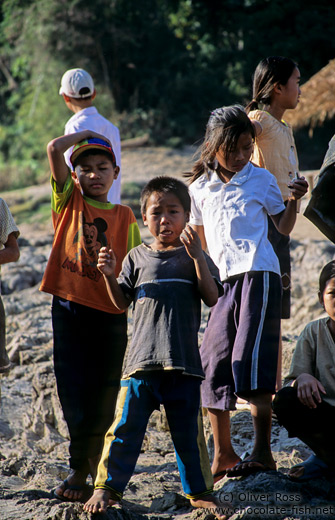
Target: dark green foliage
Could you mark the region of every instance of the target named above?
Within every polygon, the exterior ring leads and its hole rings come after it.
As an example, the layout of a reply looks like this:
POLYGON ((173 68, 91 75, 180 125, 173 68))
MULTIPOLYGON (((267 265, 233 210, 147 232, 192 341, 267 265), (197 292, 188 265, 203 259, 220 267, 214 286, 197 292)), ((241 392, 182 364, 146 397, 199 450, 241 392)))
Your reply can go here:
POLYGON ((333 6, 326 0, 97 0, 3 0, 0 6, 0 170, 17 171, 16 183, 28 183, 48 176, 45 150, 48 141, 63 132, 64 125, 70 114, 58 93, 60 79, 64 71, 73 67, 85 67, 94 77, 97 89, 96 105, 103 114, 119 125, 123 139, 149 132, 152 143, 189 143, 201 138, 210 111, 217 106, 250 100, 252 73, 260 59, 271 54, 285 55, 298 61, 304 82, 335 56, 335 41, 333 37, 333 6))

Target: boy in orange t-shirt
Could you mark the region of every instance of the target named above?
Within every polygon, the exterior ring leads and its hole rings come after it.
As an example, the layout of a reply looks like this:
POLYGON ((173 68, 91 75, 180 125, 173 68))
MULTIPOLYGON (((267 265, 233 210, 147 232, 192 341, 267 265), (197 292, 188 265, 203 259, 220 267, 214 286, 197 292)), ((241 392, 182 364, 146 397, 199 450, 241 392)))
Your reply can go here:
POLYGON ((125 313, 120 311, 111 303, 102 275, 97 268, 98 253, 102 246, 111 247, 116 250, 117 260, 116 273, 120 272, 122 260, 130 249, 141 243, 139 230, 134 214, 129 207, 107 202, 108 192, 119 171, 111 145, 104 137, 91 131, 86 130, 54 139, 48 145, 48 155, 52 176, 52 215, 55 234, 52 250, 40 289, 53 295, 52 316, 54 343, 54 364, 58 393, 70 436, 70 474, 53 492, 58 499, 74 501, 85 499, 86 481, 88 473, 94 480, 105 432, 112 422, 120 380, 122 364, 127 341, 127 321, 125 313), (71 174, 64 160, 64 153, 70 146, 74 146, 71 159, 73 170, 71 174))

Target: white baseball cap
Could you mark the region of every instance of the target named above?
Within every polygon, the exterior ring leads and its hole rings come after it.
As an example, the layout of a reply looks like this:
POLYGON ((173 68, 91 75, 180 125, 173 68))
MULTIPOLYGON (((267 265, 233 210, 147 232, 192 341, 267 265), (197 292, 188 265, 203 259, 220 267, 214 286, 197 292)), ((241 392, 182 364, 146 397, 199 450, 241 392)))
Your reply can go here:
POLYGON ((64 74, 61 81, 61 86, 59 92, 60 96, 64 94, 70 97, 83 99, 92 96, 94 92, 94 83, 92 78, 90 74, 84 70, 79 68, 67 70, 64 74))

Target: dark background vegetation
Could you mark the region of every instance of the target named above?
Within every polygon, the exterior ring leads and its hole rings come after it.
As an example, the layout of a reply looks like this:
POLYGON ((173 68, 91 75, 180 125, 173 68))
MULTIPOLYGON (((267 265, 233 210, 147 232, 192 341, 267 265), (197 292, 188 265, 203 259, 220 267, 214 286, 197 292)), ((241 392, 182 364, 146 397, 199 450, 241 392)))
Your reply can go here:
MULTIPOLYGON (((261 58, 274 54, 284 55, 298 61, 303 83, 335 57, 334 6, 327 0, 97 0, 3 0, 0 4, 0 169, 3 186, 16 187, 44 181, 48 177, 45 151, 47 142, 63 132, 64 125, 70 114, 58 93, 61 76, 68 68, 79 67, 87 69, 95 80, 97 91, 96 105, 101 112, 119 126, 123 140, 149 132, 151 143, 175 146, 196 142, 202 135, 210 110, 216 107, 237 102, 244 104, 251 98, 252 73, 261 58)), ((298 151, 304 162, 304 151, 308 149, 306 169, 318 167, 334 129, 315 134, 311 144, 307 135, 297 136, 298 151)))

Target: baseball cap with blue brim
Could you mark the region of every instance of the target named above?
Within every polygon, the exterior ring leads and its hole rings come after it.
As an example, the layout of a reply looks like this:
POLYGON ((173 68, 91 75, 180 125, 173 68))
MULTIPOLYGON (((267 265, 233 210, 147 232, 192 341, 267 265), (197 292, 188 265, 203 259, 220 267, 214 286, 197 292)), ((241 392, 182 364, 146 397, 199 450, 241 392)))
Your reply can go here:
POLYGON ((88 150, 97 150, 106 153, 110 155, 114 168, 116 165, 116 160, 114 152, 112 146, 108 142, 98 138, 90 138, 77 143, 73 148, 72 153, 70 157, 70 161, 72 165, 73 165, 77 158, 84 152, 88 150))

